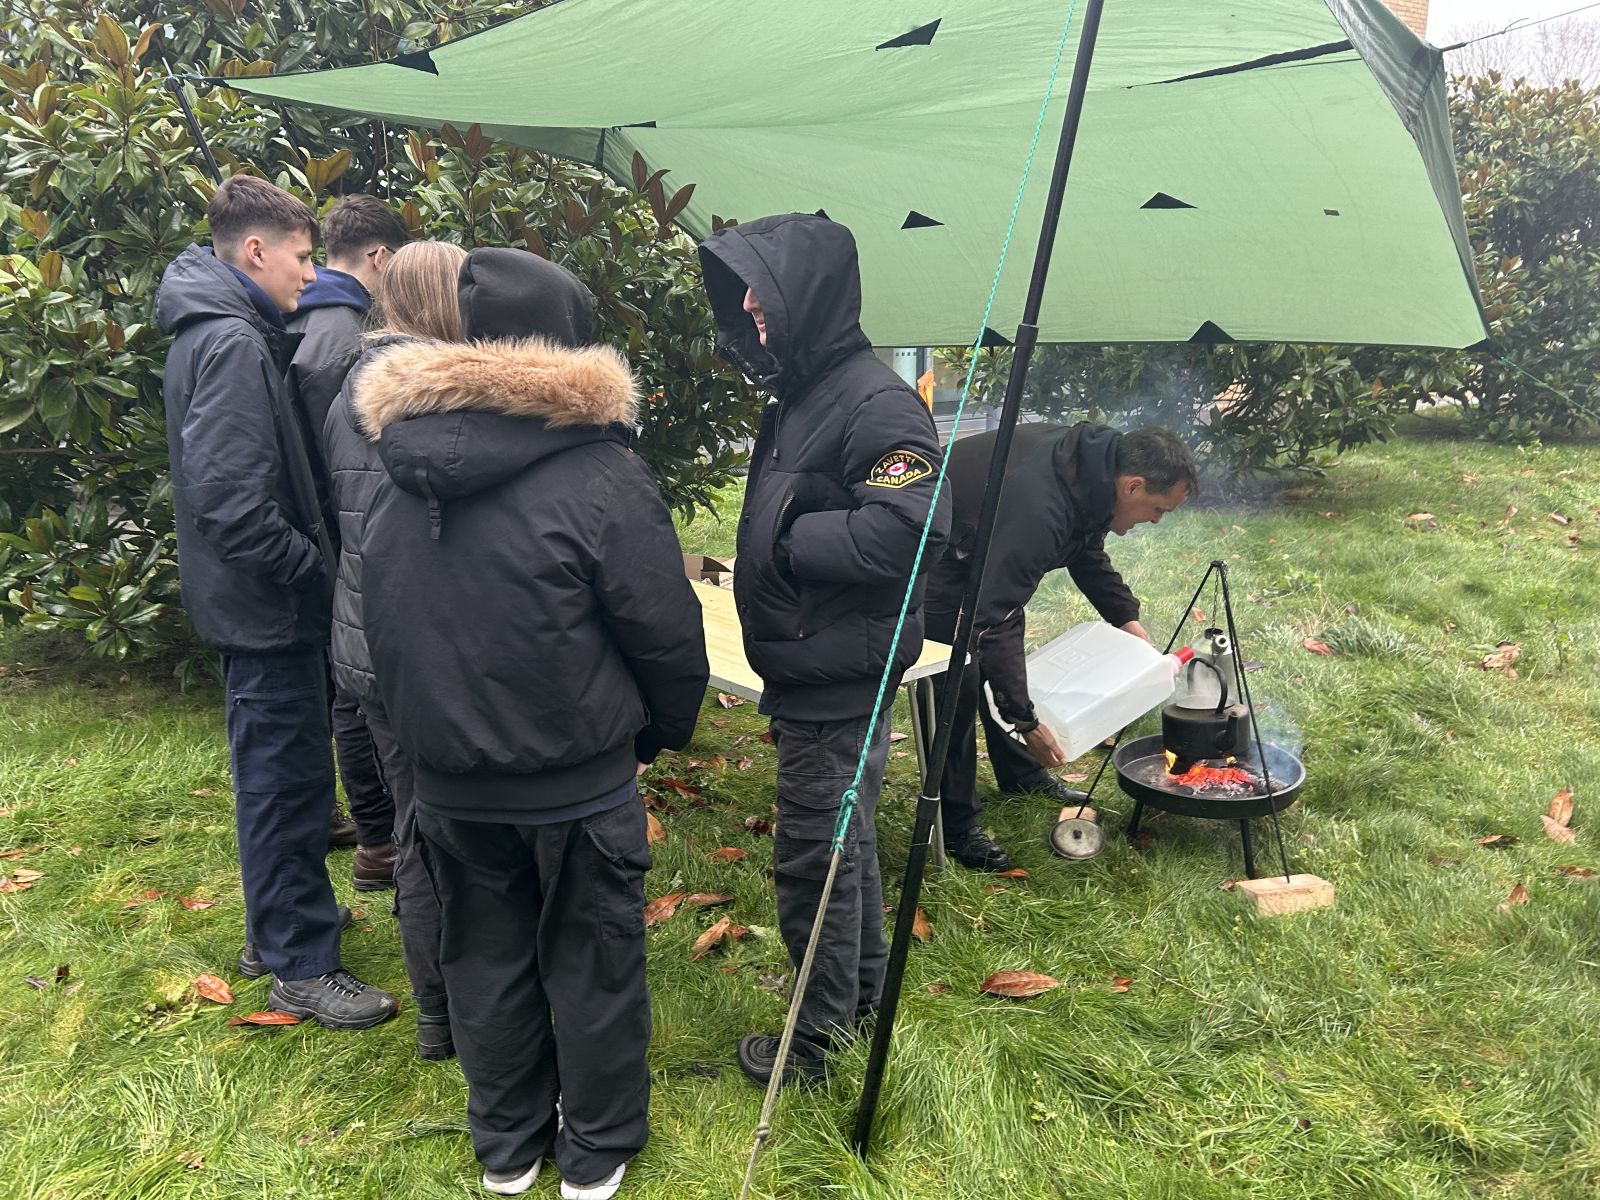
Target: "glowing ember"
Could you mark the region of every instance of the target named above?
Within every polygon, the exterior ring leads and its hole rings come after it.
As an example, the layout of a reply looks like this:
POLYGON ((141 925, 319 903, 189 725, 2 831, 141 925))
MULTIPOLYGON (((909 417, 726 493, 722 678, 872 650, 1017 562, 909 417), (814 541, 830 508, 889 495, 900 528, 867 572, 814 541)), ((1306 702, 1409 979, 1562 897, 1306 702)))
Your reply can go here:
MULTIPOLYGON (((1169 750, 1166 754, 1169 780, 1179 785, 1197 790, 1253 790, 1257 785, 1257 777, 1249 771, 1232 765, 1217 767, 1210 766, 1203 762, 1191 763, 1181 772, 1176 769, 1180 760, 1169 750)), ((1230 756, 1225 762, 1232 764, 1237 760, 1230 756)))

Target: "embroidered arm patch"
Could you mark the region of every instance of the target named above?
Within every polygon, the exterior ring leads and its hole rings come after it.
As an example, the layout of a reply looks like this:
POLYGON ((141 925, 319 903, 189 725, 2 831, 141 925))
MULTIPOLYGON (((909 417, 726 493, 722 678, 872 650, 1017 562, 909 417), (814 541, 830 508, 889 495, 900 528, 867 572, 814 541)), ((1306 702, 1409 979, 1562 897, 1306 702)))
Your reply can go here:
POLYGON ((925 458, 912 450, 896 450, 885 455, 876 462, 869 472, 865 482, 870 485, 898 489, 931 475, 933 468, 925 458))

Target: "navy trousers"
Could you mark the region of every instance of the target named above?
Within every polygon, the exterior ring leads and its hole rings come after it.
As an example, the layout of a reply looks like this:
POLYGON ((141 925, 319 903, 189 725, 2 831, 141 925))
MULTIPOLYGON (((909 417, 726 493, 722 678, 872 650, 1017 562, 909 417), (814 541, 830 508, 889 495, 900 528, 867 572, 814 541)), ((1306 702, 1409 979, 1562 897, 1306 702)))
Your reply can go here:
POLYGON ((335 970, 341 966, 336 902, 326 869, 327 832, 334 805, 334 769, 324 653, 319 649, 266 655, 226 654, 222 655, 239 849, 246 908, 246 932, 270 972, 283 979, 302 979, 335 970))

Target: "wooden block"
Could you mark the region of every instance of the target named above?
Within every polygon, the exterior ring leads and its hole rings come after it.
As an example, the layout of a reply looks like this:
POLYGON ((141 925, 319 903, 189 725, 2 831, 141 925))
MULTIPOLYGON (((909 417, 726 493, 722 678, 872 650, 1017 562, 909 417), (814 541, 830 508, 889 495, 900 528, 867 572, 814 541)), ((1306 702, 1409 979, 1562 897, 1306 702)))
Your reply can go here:
POLYGON ((1334 906, 1335 890, 1331 883, 1314 875, 1294 874, 1286 879, 1281 876, 1236 881, 1235 890, 1248 894, 1254 902, 1258 916, 1274 916, 1334 906))

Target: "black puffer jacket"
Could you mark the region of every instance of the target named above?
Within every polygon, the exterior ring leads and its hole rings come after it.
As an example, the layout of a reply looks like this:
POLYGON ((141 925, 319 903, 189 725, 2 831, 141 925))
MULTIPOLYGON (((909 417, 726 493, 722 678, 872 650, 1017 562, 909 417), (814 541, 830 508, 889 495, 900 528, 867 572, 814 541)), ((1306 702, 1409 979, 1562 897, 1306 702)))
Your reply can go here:
POLYGON ((356 422, 351 398, 354 382, 365 368, 388 350, 417 341, 405 335, 387 334, 370 342, 348 374, 343 387, 331 405, 322 433, 323 454, 329 471, 339 534, 339 559, 332 614, 331 657, 335 683, 340 693, 365 703, 377 695, 362 619, 363 564, 361 543, 366 518, 375 497, 387 478, 376 443, 367 438, 356 422))
POLYGON ((322 438, 330 408, 340 393, 346 376, 362 350, 362 337, 371 298, 357 278, 344 272, 324 267, 316 269, 316 280, 302 292, 295 312, 286 318, 286 329, 301 336, 286 373, 289 390, 306 426, 320 503, 331 529, 337 534, 338 523, 331 497, 330 467, 323 454, 322 438))
MULTIPOLYGON (((719 326, 718 351, 776 398, 766 407, 754 448, 738 535, 734 586, 748 660, 765 682, 761 711, 796 720, 834 720, 870 713, 939 469, 940 449, 932 417, 915 392, 873 354, 859 323, 861 294, 855 244, 848 229, 821 216, 785 215, 733 226, 714 235, 700 247, 707 289, 719 326), (768 341, 764 348, 742 303, 748 287, 763 305, 768 341)), ((923 637, 919 594, 914 600, 895 657, 893 686, 920 654, 923 637)), ((941 502, 922 565, 924 573, 936 562, 948 529, 948 501, 941 502)))
MULTIPOLYGON (((1119 626, 1139 618, 1140 606, 1103 548, 1114 505, 1116 453, 1122 434, 1088 422, 1073 425, 1027 424, 1016 430, 974 624, 978 659, 1002 717, 1015 724, 1033 719, 1027 688, 1024 609, 1048 571, 1064 568, 1104 620, 1119 626)), ((948 639, 952 636, 967 576, 995 435, 991 432, 958 441, 950 457, 949 484, 954 500, 954 522, 950 541, 930 581, 927 604, 930 629, 948 639)))
POLYGON ((362 369, 352 391, 358 419, 375 437, 386 474, 361 532, 363 617, 378 689, 399 741, 415 762, 418 798, 434 808, 533 812, 580 803, 623 785, 663 747, 681 748, 692 734, 708 675, 700 607, 686 578, 672 522, 648 469, 625 445, 636 410, 636 385, 623 359, 608 347, 585 346, 590 327, 588 295, 567 271, 519 250, 478 250, 463 265, 461 291, 467 328, 480 327, 471 306, 491 306, 528 327, 540 319, 552 339, 468 344, 421 342, 391 348, 362 369))
POLYGON ((213 647, 229 653, 276 653, 324 644, 328 638, 330 586, 307 448, 287 395, 282 370, 298 339, 284 330, 263 294, 257 302, 236 273, 206 249, 191 245, 165 269, 157 300, 157 319, 162 331, 176 334, 165 364, 164 393, 183 603, 201 639, 213 647))

